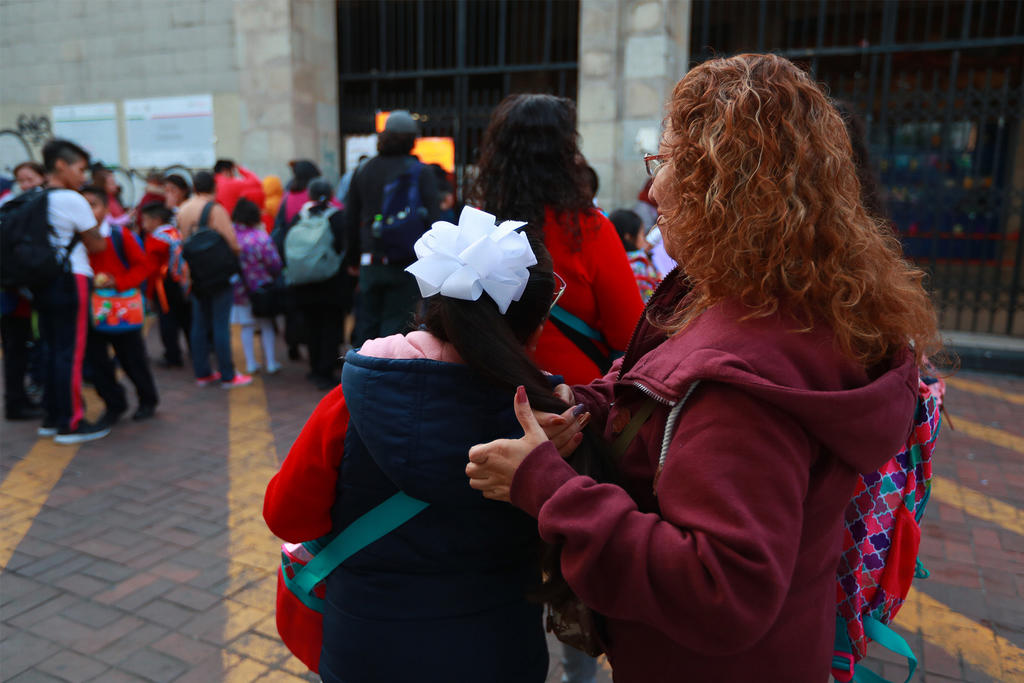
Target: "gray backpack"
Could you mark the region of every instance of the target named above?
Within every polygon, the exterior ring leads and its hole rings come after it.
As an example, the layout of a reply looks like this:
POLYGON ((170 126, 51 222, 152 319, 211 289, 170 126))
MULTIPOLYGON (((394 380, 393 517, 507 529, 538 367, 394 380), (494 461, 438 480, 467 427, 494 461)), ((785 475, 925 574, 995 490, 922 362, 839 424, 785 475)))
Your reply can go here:
POLYGON ((333 244, 333 234, 330 228, 330 218, 338 210, 331 208, 314 216, 309 212, 310 206, 305 206, 300 212, 298 221, 287 233, 284 243, 286 267, 284 271, 285 280, 288 285, 298 285, 325 281, 331 278, 339 271, 342 261, 342 255, 335 251, 333 244))

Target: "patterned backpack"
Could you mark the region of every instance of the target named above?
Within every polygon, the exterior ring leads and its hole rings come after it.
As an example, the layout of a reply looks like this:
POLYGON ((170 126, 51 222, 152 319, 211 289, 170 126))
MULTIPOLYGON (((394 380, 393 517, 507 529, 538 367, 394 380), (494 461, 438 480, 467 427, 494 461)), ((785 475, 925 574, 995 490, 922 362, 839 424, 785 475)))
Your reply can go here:
POLYGON ((905 640, 889 627, 906 598, 913 578, 924 578, 928 575, 917 559, 921 536, 920 523, 930 493, 932 469, 931 458, 939 427, 944 384, 941 380, 923 379, 919 381, 919 394, 913 429, 904 448, 876 472, 860 476, 852 499, 846 510, 843 548, 837 573, 837 622, 832 674, 838 682, 877 683, 885 680, 871 671, 855 664, 866 655, 868 642, 873 641, 908 658, 910 681, 918 662, 905 640))

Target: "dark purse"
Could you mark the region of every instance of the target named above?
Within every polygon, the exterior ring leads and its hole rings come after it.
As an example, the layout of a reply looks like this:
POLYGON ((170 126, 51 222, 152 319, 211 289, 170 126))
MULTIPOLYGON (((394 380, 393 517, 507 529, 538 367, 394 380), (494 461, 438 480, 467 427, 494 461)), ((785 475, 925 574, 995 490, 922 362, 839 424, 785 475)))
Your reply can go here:
POLYGON ((286 288, 279 278, 248 291, 253 316, 266 318, 284 314, 286 310, 286 288))

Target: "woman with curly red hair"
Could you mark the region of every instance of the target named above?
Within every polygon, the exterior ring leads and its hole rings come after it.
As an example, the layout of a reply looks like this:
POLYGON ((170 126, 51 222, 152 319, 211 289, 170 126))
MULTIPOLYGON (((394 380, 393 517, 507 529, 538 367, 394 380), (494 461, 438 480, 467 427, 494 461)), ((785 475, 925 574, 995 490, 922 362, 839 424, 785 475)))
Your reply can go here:
POLYGON ((577 425, 515 403, 526 435, 520 440, 491 442, 470 450, 469 478, 486 496, 507 500, 537 518, 542 538, 562 546, 561 571, 576 595, 604 617, 606 648, 617 682, 771 680, 814 683, 828 681, 835 624, 835 580, 846 508, 859 473, 874 472, 906 442, 915 410, 919 363, 937 344, 936 318, 917 271, 903 260, 894 235, 865 212, 844 122, 821 90, 802 70, 777 55, 744 55, 702 63, 678 83, 668 104, 661 154, 647 159, 667 252, 681 264, 654 295, 622 361, 602 380, 558 392, 583 404, 610 441, 642 424, 619 462, 620 485, 601 484, 578 474, 558 455, 571 450, 577 425))

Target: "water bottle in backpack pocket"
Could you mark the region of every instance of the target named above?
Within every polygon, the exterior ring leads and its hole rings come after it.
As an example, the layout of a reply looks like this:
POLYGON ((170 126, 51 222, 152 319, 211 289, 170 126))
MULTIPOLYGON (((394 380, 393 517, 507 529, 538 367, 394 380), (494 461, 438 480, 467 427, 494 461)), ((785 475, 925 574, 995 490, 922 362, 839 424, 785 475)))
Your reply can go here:
POLYGON ((371 235, 373 239, 373 252, 384 256, 390 264, 407 264, 416 260, 414 245, 416 241, 427 229, 427 211, 422 202, 419 180, 424 164, 414 160, 393 180, 386 184, 382 192, 381 210, 374 218, 371 227, 371 235))
POLYGON ((330 224, 330 218, 338 211, 332 207, 318 213, 311 213, 312 206, 306 205, 300 212, 298 221, 289 230, 284 240, 285 280, 289 286, 313 283, 325 281, 337 274, 341 266, 343 256, 334 249, 334 237, 330 224))

